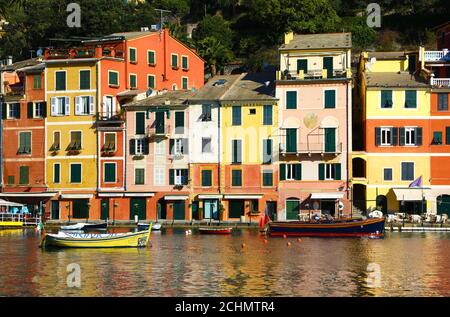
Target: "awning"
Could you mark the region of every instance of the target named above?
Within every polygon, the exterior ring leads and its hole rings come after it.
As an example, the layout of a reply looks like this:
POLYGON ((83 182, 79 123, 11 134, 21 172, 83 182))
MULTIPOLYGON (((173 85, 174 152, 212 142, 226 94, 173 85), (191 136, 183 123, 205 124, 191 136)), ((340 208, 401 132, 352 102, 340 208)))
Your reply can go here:
POLYGON ((202 195, 198 195, 198 198, 201 199, 220 199, 224 196, 223 195, 217 194, 206 194, 202 195))
POLYGON ((93 196, 93 194, 62 194, 61 197, 61 199, 91 199, 93 196))
POLYGON ((15 207, 23 207, 24 205, 19 203, 11 202, 1 199, 0 200, 0 206, 15 207))
POLYGON ((422 201, 423 197, 425 197, 425 192, 426 191, 421 188, 394 188, 393 190, 396 196, 398 201, 422 201))
POLYGON ((33 192, 35 193, 27 192, 28 193, 21 192, 17 192, 15 193, 2 193, 1 192, 0 197, 41 197, 52 197, 56 195, 56 192, 33 192))
POLYGON ((239 200, 246 199, 260 199, 264 196, 262 195, 225 195, 224 198, 227 199, 241 199, 239 200))
POLYGON ((168 200, 186 200, 190 197, 186 195, 168 195, 163 197, 165 198, 163 199, 168 200))
POLYGON ((141 192, 143 193, 125 193, 124 196, 127 197, 152 197, 156 194, 153 193, 151 193, 145 192, 147 193, 141 192))
POLYGON ((342 199, 344 195, 344 193, 340 192, 330 192, 326 193, 312 193, 311 195, 311 199, 342 199))
POLYGON ((123 197, 124 195, 124 193, 120 193, 104 192, 99 192, 98 195, 100 197, 123 197))

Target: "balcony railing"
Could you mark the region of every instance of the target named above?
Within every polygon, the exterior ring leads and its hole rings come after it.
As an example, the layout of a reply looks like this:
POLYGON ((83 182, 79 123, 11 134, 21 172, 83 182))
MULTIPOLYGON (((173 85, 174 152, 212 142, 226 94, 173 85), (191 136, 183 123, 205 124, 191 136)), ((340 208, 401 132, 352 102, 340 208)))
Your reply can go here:
POLYGON ((285 154, 338 154, 342 153, 343 146, 342 142, 336 142, 335 147, 327 146, 323 143, 297 143, 296 147, 288 147, 286 143, 280 143, 280 153, 285 154))
POLYGON ((50 49, 47 51, 46 58, 49 59, 53 59, 84 58, 91 58, 95 57, 95 50, 93 49, 79 48, 73 48, 69 49, 50 49))
POLYGON ((331 76, 328 76, 328 71, 325 69, 316 69, 314 70, 309 70, 305 73, 302 71, 293 70, 285 71, 278 72, 277 79, 282 80, 304 80, 325 79, 330 79, 349 78, 351 77, 351 73, 349 69, 333 69, 331 76))
POLYGON ((97 121, 108 122, 123 122, 124 120, 124 116, 121 114, 114 112, 113 113, 109 112, 98 112, 96 116, 97 121))
POLYGON ((167 124, 168 125, 152 125, 147 127, 147 135, 148 137, 161 136, 166 136, 170 134, 171 132, 171 126, 167 124))
POLYGON ((424 58, 425 62, 429 62, 446 61, 450 61, 450 52, 447 50, 444 50, 440 51, 425 51, 424 54, 424 58))
POLYGON ((449 88, 450 86, 450 78, 431 78, 431 80, 430 82, 433 87, 442 88, 449 88))

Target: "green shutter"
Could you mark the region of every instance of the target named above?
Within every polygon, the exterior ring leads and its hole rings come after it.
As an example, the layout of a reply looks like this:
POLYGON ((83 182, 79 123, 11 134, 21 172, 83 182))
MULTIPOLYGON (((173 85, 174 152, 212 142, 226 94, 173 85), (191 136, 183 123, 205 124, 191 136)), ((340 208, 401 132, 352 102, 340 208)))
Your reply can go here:
POLYGON ((131 63, 135 63, 136 61, 136 49, 132 48, 129 49, 130 57, 130 61, 131 63))
POLYGON ((272 140, 270 139, 266 139, 264 140, 263 141, 263 164, 268 164, 272 163, 272 140))
POLYGON ((60 90, 66 90, 66 72, 56 72, 56 90, 62 91, 60 90))
POLYGON ((339 163, 335 164, 334 163, 335 169, 335 180, 341 180, 341 164, 339 163))
POLYGON ((135 75, 130 75, 130 88, 136 88, 137 86, 137 76, 135 75))
POLYGON ((81 164, 71 164, 70 167, 70 182, 73 183, 81 183, 81 164))
POLYGON ((136 168, 135 171, 135 184, 138 185, 143 185, 145 182, 144 175, 145 169, 140 168, 136 168))
POLYGON ((134 139, 130 139, 129 146, 129 151, 130 155, 135 155, 135 148, 136 140, 134 139))
POLYGON ((297 151, 297 129, 293 128, 290 128, 286 129, 286 152, 291 153, 296 153, 297 151))
POLYGON ((184 77, 182 79, 182 89, 186 90, 187 88, 188 90, 188 78, 184 77))
POLYGON ((178 66, 178 56, 176 55, 172 55, 171 58, 171 66, 175 68, 179 67, 178 66))
POLYGON ((104 181, 107 182, 115 182, 116 180, 116 164, 112 163, 105 163, 104 177, 104 181))
POLYGON ((416 90, 406 90, 405 93, 405 108, 416 108, 417 106, 417 94, 416 90))
POLYGON ((145 112, 136 112, 136 129, 135 134, 145 134, 145 112))
POLYGON ((42 79, 41 74, 37 74, 33 76, 33 88, 36 89, 41 89, 42 87, 42 79))
POLYGON ((263 171, 263 186, 273 186, 273 172, 271 171, 263 171))
POLYGON ((319 163, 318 167, 319 171, 319 180, 324 180, 325 178, 325 164, 323 163, 319 163))
POLYGON ((155 77, 153 76, 148 76, 148 88, 155 88, 155 77))
POLYGON ((33 118, 33 102, 28 102, 27 105, 27 117, 29 118, 33 118))
POLYGON ((272 115, 273 109, 272 105, 264 105, 263 112, 263 125, 272 125, 273 123, 272 115))
POLYGON ((393 103, 392 100, 392 90, 382 90, 381 93, 381 108, 391 108, 393 103))
POLYGON ((280 169, 279 171, 280 177, 280 181, 282 181, 286 180, 286 164, 280 164, 279 169, 280 169))
POLYGON ((399 129, 397 128, 392 128, 392 145, 394 146, 398 145, 398 139, 399 129))
POLYGON ((212 186, 212 171, 210 170, 203 170, 202 173, 202 185, 203 187, 207 187, 212 186))
POLYGON ((336 151, 336 129, 334 128, 325 128, 325 152, 330 153, 332 153, 336 151))
POLYGON ((188 69, 188 58, 185 56, 183 56, 182 59, 182 68, 184 69, 188 69))
POLYGON ((153 65, 155 64, 155 52, 151 51, 148 51, 148 64, 153 65))
POLYGON ((54 164, 54 183, 60 183, 60 164, 54 164))
POLYGON ((405 144, 405 128, 400 128, 400 146, 404 146, 405 144))
POLYGON ((242 186, 242 171, 240 170, 232 170, 232 186, 242 186))
POLYGON ((187 185, 188 183, 188 169, 182 169, 181 172, 182 179, 182 183, 183 185, 187 185))
POLYGON ((307 59, 298 59, 297 62, 297 71, 303 70, 305 75, 308 71, 308 63, 307 59))
POLYGON ((325 108, 335 108, 336 106, 336 91, 334 90, 325 90, 325 108))
POLYGON ((25 185, 29 184, 29 167, 27 166, 20 166, 19 172, 20 172, 19 180, 19 184, 21 185, 25 185))
POLYGON ((2 118, 4 121, 7 117, 7 107, 6 103, 2 103, 2 118))
POLYGON ((233 126, 237 126, 241 125, 241 106, 233 106, 232 109, 232 124, 233 126))
POLYGON ((297 107, 297 91, 287 91, 286 94, 286 109, 296 109, 297 107))
POLYGON ((173 169, 169 169, 169 185, 174 185, 174 176, 175 170, 173 169))
POLYGON ((295 174, 295 180, 301 180, 302 178, 302 173, 301 164, 294 164, 295 174))
POLYGON ((178 134, 183 134, 184 132, 184 112, 175 112, 175 133, 178 134))
POLYGON ((450 145, 450 127, 446 127, 446 144, 449 145, 450 145))
POLYGON ((81 71, 80 72, 80 90, 86 90, 90 89, 90 71, 88 70, 83 70, 81 71))
POLYGON ((422 128, 416 128, 416 136, 415 145, 420 145, 418 146, 422 145, 422 128))
POLYGON ((377 146, 381 145, 381 128, 377 127, 376 129, 375 127, 375 145, 377 146))
POLYGON ((118 86, 119 86, 118 79, 118 74, 119 73, 115 72, 110 71, 109 74, 108 78, 109 84, 109 85, 118 86))

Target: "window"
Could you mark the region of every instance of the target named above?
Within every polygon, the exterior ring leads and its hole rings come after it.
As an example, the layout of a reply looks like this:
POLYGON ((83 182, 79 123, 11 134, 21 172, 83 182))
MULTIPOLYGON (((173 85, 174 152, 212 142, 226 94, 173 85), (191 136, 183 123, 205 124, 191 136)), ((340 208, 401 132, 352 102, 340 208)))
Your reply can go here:
POLYGON ((381 90, 381 108, 392 108, 393 104, 392 97, 392 90, 381 90))
POLYGON ((211 187, 212 185, 212 170, 202 170, 202 187, 211 187))
POLYGON ((262 175, 263 182, 263 186, 273 186, 273 172, 270 170, 263 170, 262 175))
POLYGON ((53 144, 51 148, 50 147, 50 151, 56 151, 60 150, 60 132, 58 131, 54 131, 53 134, 53 144))
POLYGON ((241 124, 241 106, 232 106, 232 125, 235 126, 240 126, 241 124))
POLYGON ((116 134, 114 133, 105 133, 105 137, 104 150, 106 152, 115 152, 116 150, 116 134))
POLYGON ((71 140, 67 150, 70 151, 78 151, 82 149, 82 132, 80 131, 71 131, 70 134, 70 140, 71 140))
POLYGON ((81 70, 80 73, 80 83, 79 81, 80 90, 89 90, 90 88, 90 70, 81 70))
POLYGON ((232 170, 232 186, 236 186, 238 187, 242 186, 242 171, 240 170, 232 170))
POLYGON ((325 152, 329 153, 333 153, 336 152, 337 148, 336 135, 336 128, 324 128, 324 140, 325 146, 324 144, 325 152))
POLYGON ((187 143, 188 143, 187 139, 180 138, 178 139, 170 139, 170 147, 171 155, 178 155, 187 154, 187 143))
POLYGON ((52 116, 59 116, 70 115, 70 101, 69 97, 55 97, 51 98, 51 112, 52 116))
POLYGON ((135 185, 144 185, 145 183, 145 169, 143 168, 135 168, 135 185))
POLYGON ((297 109, 297 91, 287 91, 286 94, 286 109, 297 109))
POLYGON ((405 93, 405 108, 417 108, 417 91, 415 90, 406 90, 405 93))
POLYGON ((66 90, 66 72, 64 71, 56 71, 55 76, 55 81, 56 85, 55 90, 58 91, 62 91, 66 90))
POLYGON ((29 167, 27 166, 20 166, 19 171, 19 184, 21 185, 25 185, 29 184, 29 167))
POLYGON ((77 163, 71 163, 70 166, 70 183, 81 183, 82 177, 82 165, 77 163))
POLYGON ((153 66, 156 65, 155 51, 148 51, 148 64, 153 66))
POLYGON ((115 183, 116 181, 116 163, 104 163, 104 182, 107 183, 115 183))
POLYGON ((60 163, 55 163, 53 166, 53 182, 56 184, 60 183, 60 163))
POLYGON ((46 104, 45 102, 38 102, 34 104, 34 118, 43 118, 45 116, 46 104))
POLYGON ((187 90, 188 88, 188 78, 186 77, 182 77, 182 89, 187 90))
POLYGON ((272 125, 273 123, 273 109, 272 105, 264 105, 263 110, 263 125, 272 125))
POLYGON ((280 179, 283 180, 301 180, 301 164, 280 164, 280 179))
POLYGON ((207 121, 211 121, 211 108, 212 108, 210 104, 203 104, 202 107, 202 114, 201 119, 203 122, 207 121))
POLYGON ((89 115, 94 113, 94 97, 92 96, 79 96, 75 97, 75 114, 78 115, 89 115))
POLYGON ((138 155, 142 155, 144 154, 145 142, 146 139, 145 138, 135 139, 135 154, 138 155))
POLYGON ((242 141, 240 140, 232 140, 232 164, 238 164, 242 163, 242 141))
POLYGON ((301 70, 305 73, 303 74, 307 74, 308 70, 308 60, 306 59, 297 59, 297 70, 298 74, 301 70))
POLYGON ((405 128, 405 145, 415 145, 416 143, 416 129, 414 128, 405 128))
POLYGON ((37 74, 33 75, 33 89, 42 89, 42 78, 41 74, 37 74))
POLYGON ((187 185, 188 181, 188 170, 186 169, 170 169, 169 172, 169 185, 187 185))
POLYGON ((202 138, 202 153, 211 153, 211 138, 202 138))
POLYGON ((256 115, 256 109, 255 108, 251 108, 250 110, 249 108, 249 114, 252 115, 256 115))
POLYGON ((442 144, 442 132, 440 131, 434 131, 433 134, 433 138, 432 143, 433 145, 437 145, 442 144))
POLYGON ((166 169, 163 167, 155 167, 154 170, 154 185, 156 185, 160 186, 165 185, 165 177, 166 169))
POLYGON ((19 132, 19 145, 18 154, 31 154, 31 132, 19 132))
POLYGON ((165 144, 164 140, 155 140, 155 155, 165 155, 165 144))
POLYGON ((186 56, 182 56, 182 69, 184 70, 188 70, 189 67, 188 62, 188 57, 186 56))
POLYGON ((156 85, 155 84, 155 76, 153 75, 148 75, 147 80, 148 78, 148 82, 147 87, 150 88, 155 89, 156 85))
POLYGON ((329 164, 321 163, 319 165, 319 180, 341 180, 341 164, 339 163, 333 163, 329 164))
POLYGON ((438 111, 448 111, 448 94, 446 93, 438 93, 438 111))
POLYGON ((108 71, 108 84, 109 86, 113 86, 118 87, 119 85, 119 73, 115 71, 108 71))
POLYGON ((175 112, 175 134, 183 134, 184 132, 184 112, 175 112))
POLYGON ((410 181, 414 180, 414 162, 402 162, 401 165, 401 180, 404 181, 410 181))
POLYGON ((171 64, 172 68, 177 69, 178 67, 178 55, 176 54, 172 54, 171 57, 171 64))
POLYGON ((384 181, 392 181, 393 179, 393 173, 392 168, 384 168, 383 171, 383 177, 384 181))
POLYGON ((136 52, 136 48, 129 48, 129 59, 130 63, 136 64, 137 63, 136 52))
POLYGON ((270 139, 266 139, 264 140, 263 141, 263 164, 271 164, 272 162, 272 140, 270 139))
POLYGON ((384 146, 388 145, 392 145, 392 128, 381 128, 381 144, 379 145, 384 145, 384 146))
POLYGON ((8 114, 7 118, 10 119, 20 119, 20 103, 10 103, 12 104, 8 104, 8 114))
POLYGON ((15 177, 13 175, 9 175, 11 176, 8 176, 8 185, 14 185, 15 183, 15 177))
POLYGON ((325 90, 324 93, 324 108, 336 108, 336 90, 325 90))
POLYGON ((132 89, 136 89, 137 87, 137 76, 134 74, 130 74, 130 88, 132 89))
POLYGON ((137 135, 141 134, 145 134, 145 112, 136 112, 135 115, 135 134, 137 135))

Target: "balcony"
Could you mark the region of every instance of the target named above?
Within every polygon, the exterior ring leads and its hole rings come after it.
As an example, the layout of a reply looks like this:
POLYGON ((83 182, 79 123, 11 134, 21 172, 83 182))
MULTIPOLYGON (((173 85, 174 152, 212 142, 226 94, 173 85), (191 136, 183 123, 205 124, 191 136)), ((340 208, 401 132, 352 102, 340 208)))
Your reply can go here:
POLYGON ((62 49, 58 49, 54 48, 56 49, 48 49, 45 53, 45 59, 49 60, 56 59, 75 59, 90 58, 94 58, 95 56, 95 49, 79 48, 62 49))
POLYGON ((280 143, 280 153, 283 155, 296 154, 294 155, 306 154, 310 156, 313 154, 319 154, 323 156, 326 155, 337 155, 342 153, 343 147, 342 142, 336 142, 334 146, 322 143, 314 143, 308 142, 310 143, 297 143, 295 148, 291 146, 290 147, 285 143, 280 143))
POLYGON ((350 69, 333 69, 331 76, 328 76, 328 71, 325 69, 316 69, 314 70, 309 70, 305 74, 302 69, 301 71, 293 70, 277 71, 277 80, 314 80, 335 79, 340 79, 351 78, 351 73, 350 69))
POLYGON ((450 78, 431 78, 430 83, 434 88, 449 88, 450 86, 450 78))
POLYGON ((168 137, 168 136, 171 132, 171 126, 167 124, 168 125, 164 125, 160 124, 162 125, 152 125, 147 127, 147 137, 168 137))
POLYGON ((442 62, 449 61, 450 63, 450 52, 446 49, 445 49, 441 51, 424 51, 424 61, 427 62, 442 62))
POLYGON ((112 112, 99 112, 96 114, 96 118, 97 122, 110 123, 120 123, 124 122, 124 115, 116 112, 110 113, 112 112))

